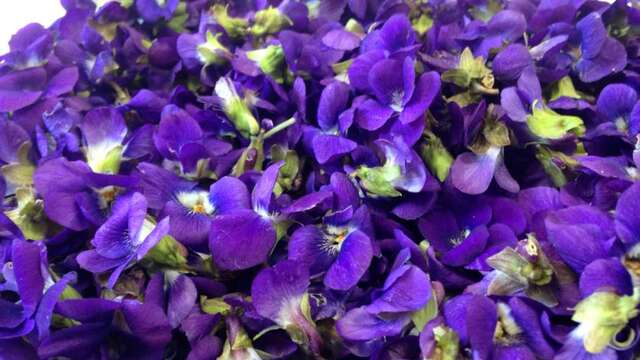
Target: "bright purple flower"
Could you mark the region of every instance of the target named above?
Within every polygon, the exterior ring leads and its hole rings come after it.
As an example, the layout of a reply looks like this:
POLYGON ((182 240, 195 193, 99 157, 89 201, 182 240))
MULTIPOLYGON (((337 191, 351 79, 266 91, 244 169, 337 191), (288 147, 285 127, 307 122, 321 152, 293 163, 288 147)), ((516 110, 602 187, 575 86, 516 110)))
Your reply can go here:
POLYGON ((367 79, 369 88, 375 98, 364 101, 357 109, 356 118, 358 125, 364 129, 372 131, 381 128, 394 114, 398 114, 401 124, 407 124, 413 122, 427 110, 440 90, 440 78, 436 72, 429 72, 421 75, 416 84, 414 65, 415 61, 409 57, 403 59, 384 59, 376 62, 369 71, 367 79))
POLYGON ((581 44, 580 49, 581 53, 576 65, 576 69, 581 80, 585 82, 592 82, 597 81, 609 75, 623 70, 627 63, 627 53, 623 45, 617 40, 609 36, 599 13, 593 12, 583 18, 576 24, 576 28, 579 32, 581 44))

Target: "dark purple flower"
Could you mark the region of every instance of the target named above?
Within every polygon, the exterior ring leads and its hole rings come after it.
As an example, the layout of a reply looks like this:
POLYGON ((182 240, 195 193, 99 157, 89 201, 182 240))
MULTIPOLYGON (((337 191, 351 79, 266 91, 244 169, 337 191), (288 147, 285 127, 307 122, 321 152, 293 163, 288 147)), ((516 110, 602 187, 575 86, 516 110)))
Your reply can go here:
POLYGON ((95 236, 91 242, 95 249, 84 251, 78 255, 77 260, 81 267, 95 273, 100 273, 113 270, 107 283, 107 288, 113 288, 120 275, 129 265, 133 261, 140 261, 160 240, 164 236, 169 232, 169 218, 165 217, 157 224, 147 217, 147 201, 141 193, 134 193, 129 195, 123 195, 116 200, 112 207, 112 214, 96 232, 95 236))

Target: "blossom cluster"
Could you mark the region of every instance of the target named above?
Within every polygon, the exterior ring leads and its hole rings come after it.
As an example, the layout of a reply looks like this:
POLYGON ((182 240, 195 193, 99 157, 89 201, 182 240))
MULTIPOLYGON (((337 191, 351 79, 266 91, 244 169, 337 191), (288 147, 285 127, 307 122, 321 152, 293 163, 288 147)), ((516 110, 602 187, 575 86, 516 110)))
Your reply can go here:
POLYGON ((48 28, 31 23, 11 37, 10 52, 0 57, 0 314, 0 359, 378 359, 581 360, 631 359, 640 352, 640 6, 637 0, 606 2, 595 0, 233 0, 60 0, 67 13, 48 28))

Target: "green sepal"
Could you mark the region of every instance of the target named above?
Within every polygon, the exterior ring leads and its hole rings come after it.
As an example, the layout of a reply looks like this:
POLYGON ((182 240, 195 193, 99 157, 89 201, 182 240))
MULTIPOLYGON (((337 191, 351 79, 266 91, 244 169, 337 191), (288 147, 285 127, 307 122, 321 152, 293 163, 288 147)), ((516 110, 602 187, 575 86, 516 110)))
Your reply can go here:
POLYGON ((425 135, 426 140, 420 147, 420 155, 432 174, 433 174, 437 177, 439 181, 444 182, 448 176, 451 167, 454 161, 452 156, 443 144, 441 140, 434 134, 430 132, 426 132, 425 135))
POLYGON ((249 145, 242 153, 236 162, 231 173, 233 176, 237 177, 243 174, 247 171, 252 170, 261 171, 264 160, 264 140, 261 134, 252 139, 249 145))
POLYGON ((252 113, 244 99, 236 98, 229 102, 225 112, 236 128, 244 137, 248 138, 258 134, 260 127, 257 120, 252 113))
POLYGON ((640 288, 634 288, 634 292, 632 296, 627 295, 621 296, 611 292, 599 291, 592 294, 578 303, 573 314, 572 320, 580 324, 584 348, 591 353, 601 353, 610 343, 614 339, 615 335, 623 329, 629 321, 637 316, 639 311, 637 307, 640 302, 640 288))
POLYGON ((35 197, 35 193, 31 187, 21 187, 16 190, 17 207, 11 210, 5 211, 4 214, 15 223, 27 239, 38 240, 42 240, 46 237, 48 226, 47 220, 44 213, 44 205, 43 201, 35 197))
POLYGON ((109 151, 102 161, 97 167, 93 170, 98 173, 117 174, 120 168, 122 158, 123 150, 123 145, 118 145, 109 151))
POLYGON ((424 13, 423 12, 420 16, 412 21, 412 26, 414 30, 418 33, 418 35, 422 36, 433 27, 433 20, 428 14, 424 13))
POLYGON ((230 54, 229 50, 225 46, 219 42, 220 33, 214 34, 207 30, 206 37, 206 41, 203 43, 198 45, 197 48, 198 55, 201 60, 205 65, 214 64, 222 64, 226 63, 227 59, 226 54, 230 54))
POLYGON ((203 296, 200 299, 200 307, 203 312, 209 314, 220 314, 224 316, 228 315, 231 311, 232 307, 221 298, 207 298, 203 296))
POLYGON ((415 327, 418 331, 422 330, 428 322, 437 317, 438 313, 438 304, 436 295, 435 291, 432 290, 431 298, 427 304, 420 310, 416 311, 412 314, 411 319, 415 327))
POLYGON ((351 18, 346 22, 345 26, 345 30, 346 30, 355 34, 361 35, 365 35, 366 33, 365 29, 363 28, 362 24, 355 19, 351 18))
POLYGON ((189 15, 186 4, 185 2, 180 2, 175 10, 171 19, 168 23, 167 26, 171 29, 178 33, 185 33, 186 23, 189 18, 189 15))
POLYGON ((248 58, 256 63, 263 73, 271 76, 277 83, 284 83, 284 52, 282 46, 278 45, 269 45, 267 47, 255 50, 249 51, 246 54, 248 58))
POLYGON ((386 164, 382 166, 371 168, 364 166, 356 170, 355 174, 360 180, 361 186, 370 194, 374 196, 389 197, 397 197, 403 195, 397 190, 391 182, 401 176, 401 170, 399 165, 391 164, 386 164))
POLYGON ((441 325, 433 329, 433 332, 436 343, 437 350, 439 355, 438 360, 454 360, 458 359, 459 349, 459 336, 455 331, 448 327, 441 325))
POLYGON ((29 155, 32 145, 30 141, 25 141, 19 146, 16 154, 18 162, 4 165, 0 167, 0 171, 5 179, 12 184, 20 186, 31 185, 33 182, 33 174, 35 170, 35 167, 29 159, 29 155))
POLYGON ((570 76, 565 76, 553 85, 551 92, 550 101, 556 100, 561 97, 567 97, 576 99, 580 99, 581 95, 577 92, 574 86, 570 76))
POLYGON ((472 51, 468 47, 463 50, 460 56, 457 68, 446 71, 442 74, 442 81, 453 83, 463 88, 469 88, 472 84, 472 82, 476 81, 484 87, 488 89, 492 88, 494 84, 494 79, 491 71, 485 64, 485 59, 481 57, 474 58, 472 51))
POLYGON ((291 25, 292 21, 285 15, 276 8, 270 6, 265 9, 259 10, 255 15, 254 25, 248 30, 255 36, 263 36, 269 34, 275 34, 285 27, 291 25))
POLYGON ((188 250, 170 235, 166 235, 146 254, 145 258, 151 260, 155 263, 172 269, 178 270, 185 269, 187 264, 187 260, 188 250))
POLYGON ((210 11, 214 18, 217 24, 221 26, 230 37, 235 38, 239 38, 244 37, 248 29, 248 23, 246 19, 233 17, 228 14, 228 10, 227 5, 215 4, 210 11))
POLYGON ((335 63, 331 65, 332 69, 336 75, 343 74, 347 74, 347 72, 349 68, 353 62, 353 59, 349 59, 344 61, 336 63, 335 63))
POLYGON ((537 136, 546 139, 560 139, 570 133, 573 133, 579 136, 583 135, 585 131, 585 127, 581 118, 576 116, 562 115, 543 105, 539 106, 535 106, 538 104, 535 100, 532 107, 533 109, 533 113, 527 117, 527 124, 531 132, 537 136))
POLYGON ((277 181, 278 187, 276 194, 277 197, 284 191, 288 191, 294 189, 295 181, 298 176, 300 168, 300 158, 294 150, 288 150, 278 144, 272 146, 270 151, 273 162, 284 161, 284 165, 280 169, 277 181))

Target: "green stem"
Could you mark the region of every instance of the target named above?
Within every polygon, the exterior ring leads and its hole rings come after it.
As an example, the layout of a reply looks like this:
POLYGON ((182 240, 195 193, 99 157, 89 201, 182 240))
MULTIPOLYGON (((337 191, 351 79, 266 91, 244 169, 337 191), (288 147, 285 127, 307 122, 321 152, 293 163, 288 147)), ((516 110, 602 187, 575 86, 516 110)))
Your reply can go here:
POLYGON ((293 117, 275 126, 269 130, 263 135, 263 139, 267 139, 270 137, 283 130, 294 124, 295 124, 296 120, 293 117))

